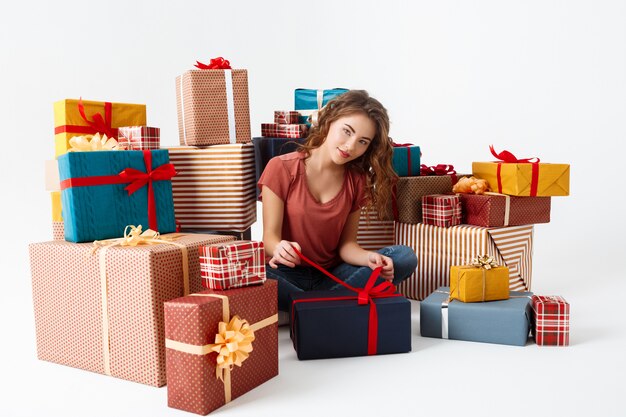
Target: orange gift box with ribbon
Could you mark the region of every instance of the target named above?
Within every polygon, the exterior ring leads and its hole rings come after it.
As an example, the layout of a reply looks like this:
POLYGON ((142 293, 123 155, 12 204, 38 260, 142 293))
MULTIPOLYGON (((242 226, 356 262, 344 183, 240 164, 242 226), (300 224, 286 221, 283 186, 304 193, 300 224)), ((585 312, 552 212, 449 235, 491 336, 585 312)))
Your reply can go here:
POLYGON ((205 415, 265 382, 278 374, 277 281, 269 280, 262 285, 219 291, 209 290, 165 302, 165 335, 168 402, 170 407, 205 415))
POLYGON ((96 246, 92 243, 74 243, 63 241, 34 243, 29 246, 38 359, 44 360, 158 387, 165 385, 165 344, 163 314, 163 302, 203 289, 200 278, 199 249, 201 245, 232 241, 234 237, 202 234, 174 234, 159 236, 137 228, 132 230, 125 238, 103 241, 96 246))
POLYGON ((93 135, 97 133, 112 138, 118 138, 117 128, 127 126, 139 126, 146 125, 146 106, 142 104, 134 104, 105 102, 85 100, 66 99, 54 102, 55 142, 55 157, 65 153, 70 149, 69 139, 75 136, 93 135))
POLYGON ((499 160, 492 162, 472 162, 473 176, 487 180, 492 191, 515 196, 569 196, 570 170, 569 164, 541 163, 539 157, 519 159, 506 150, 498 153, 490 146, 491 153, 499 160))
POLYGON ((509 268, 504 266, 499 266, 492 257, 486 255, 477 257, 468 265, 456 265, 451 267, 450 272, 450 300, 456 299, 463 302, 480 302, 500 300, 505 300, 509 298, 509 268))

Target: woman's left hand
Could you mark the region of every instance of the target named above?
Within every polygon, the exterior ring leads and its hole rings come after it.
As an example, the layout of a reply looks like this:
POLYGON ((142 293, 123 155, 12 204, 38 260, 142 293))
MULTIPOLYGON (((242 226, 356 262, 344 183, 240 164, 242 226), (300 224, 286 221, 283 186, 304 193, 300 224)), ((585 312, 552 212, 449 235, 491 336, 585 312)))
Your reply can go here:
POLYGON ((376 252, 370 252, 368 256, 368 266, 373 270, 377 268, 382 266, 380 277, 383 279, 390 281, 394 278, 394 271, 393 260, 386 256, 380 254, 376 252))

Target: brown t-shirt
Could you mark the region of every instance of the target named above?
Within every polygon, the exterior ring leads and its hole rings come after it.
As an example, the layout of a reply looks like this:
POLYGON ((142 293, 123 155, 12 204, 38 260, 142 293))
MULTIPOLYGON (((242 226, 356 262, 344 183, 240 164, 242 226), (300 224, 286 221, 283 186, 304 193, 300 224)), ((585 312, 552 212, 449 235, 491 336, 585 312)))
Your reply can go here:
POLYGON ((322 205, 311 193, 307 184, 304 160, 305 154, 298 151, 272 158, 267 165, 257 184, 261 191, 263 186, 268 186, 284 203, 284 212, 282 230, 282 239, 299 243, 303 254, 326 269, 341 263, 338 253, 338 244, 348 216, 365 205, 366 199, 365 186, 366 182, 365 175, 346 169, 342 188, 336 196, 322 205))

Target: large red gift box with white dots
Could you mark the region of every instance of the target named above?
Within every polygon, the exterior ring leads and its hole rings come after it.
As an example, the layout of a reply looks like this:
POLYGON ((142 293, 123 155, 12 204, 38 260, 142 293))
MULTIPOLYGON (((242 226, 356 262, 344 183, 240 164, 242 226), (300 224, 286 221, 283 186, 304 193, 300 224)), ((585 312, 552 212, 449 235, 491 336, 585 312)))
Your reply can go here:
MULTIPOLYGON (((184 295, 182 249, 174 245, 161 244, 127 247, 110 247, 106 250, 103 281, 99 253, 101 249, 92 254, 93 243, 74 243, 59 240, 34 244, 29 245, 38 358, 44 360, 155 386, 162 386, 166 383, 163 302, 184 295)), ((199 249, 201 245, 232 241, 232 236, 189 234, 174 240, 187 248, 190 292, 203 291, 200 278, 199 249)))

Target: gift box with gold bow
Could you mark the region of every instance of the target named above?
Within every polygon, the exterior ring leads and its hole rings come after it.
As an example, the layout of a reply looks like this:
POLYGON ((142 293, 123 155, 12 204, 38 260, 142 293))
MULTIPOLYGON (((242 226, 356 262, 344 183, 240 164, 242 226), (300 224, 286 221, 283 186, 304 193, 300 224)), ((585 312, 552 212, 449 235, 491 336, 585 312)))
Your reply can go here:
POLYGON ((157 236, 137 229, 127 230, 127 238, 117 239, 94 246, 93 243, 73 243, 62 241, 35 243, 29 246, 38 359, 44 360, 154 386, 165 385, 165 343, 163 317, 163 302, 194 292, 202 291, 198 251, 201 245, 232 241, 234 237, 198 234, 157 236))
POLYGON ((262 241, 251 241, 247 240, 224 244, 219 244, 200 247, 201 274, 203 286, 210 289, 222 290, 263 283, 266 279, 264 246, 262 241))
POLYGON ((70 149, 69 142, 70 138, 76 136, 100 134, 113 138, 118 138, 118 128, 122 126, 129 126, 146 125, 146 106, 142 104, 132 104, 70 99, 54 102, 55 140, 55 155, 58 156, 65 153, 70 149))
POLYGON ((189 70, 176 78, 176 93, 179 133, 179 141, 181 145, 190 146, 206 146, 220 144, 249 143, 251 139, 247 69, 231 69, 229 62, 221 58, 211 59, 210 65, 198 62, 195 66, 199 69, 189 70))
POLYGON ((509 268, 504 266, 499 266, 491 256, 477 256, 470 265, 455 265, 450 268, 450 299, 456 299, 463 302, 480 302, 509 299, 509 268))
POLYGON ((547 163, 540 163, 539 158, 531 158, 519 159, 506 150, 497 154, 492 145, 490 151, 499 160, 492 162, 472 162, 473 176, 487 180, 492 190, 499 193, 517 196, 569 196, 570 170, 569 164, 547 163))
POLYGON ((247 392, 277 375, 278 369, 277 283, 271 279, 261 285, 220 291, 209 290, 165 302, 165 336, 168 403, 170 407, 205 415, 247 392))

